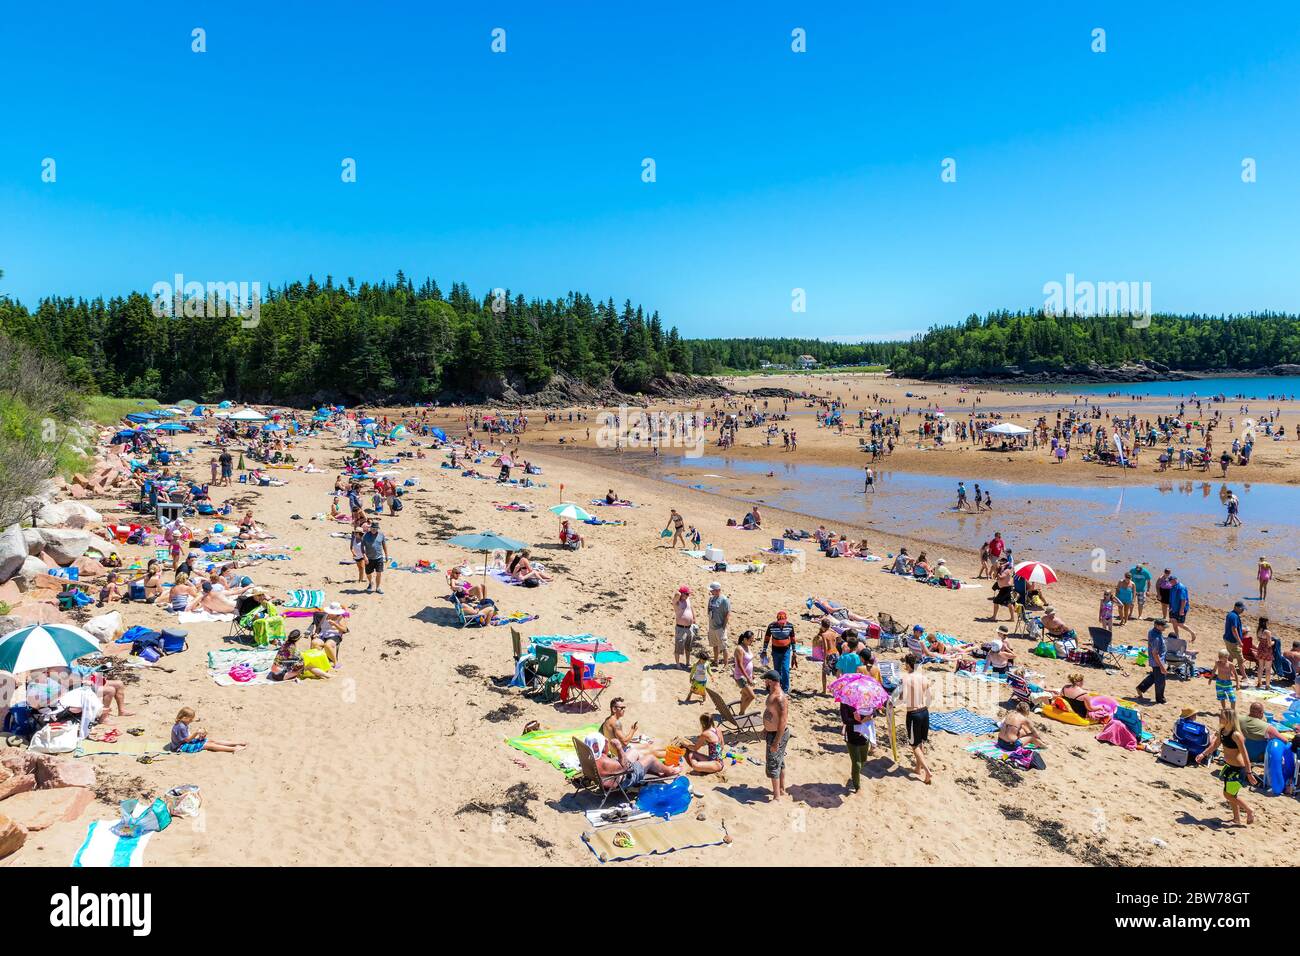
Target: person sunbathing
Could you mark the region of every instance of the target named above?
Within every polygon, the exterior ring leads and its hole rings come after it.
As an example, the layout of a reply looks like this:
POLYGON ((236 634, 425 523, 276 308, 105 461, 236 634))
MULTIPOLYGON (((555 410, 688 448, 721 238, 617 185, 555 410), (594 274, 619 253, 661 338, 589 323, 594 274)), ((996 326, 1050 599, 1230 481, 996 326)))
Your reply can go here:
POLYGON ((1059 696, 1066 701, 1068 706, 1081 718, 1088 719, 1092 705, 1090 696, 1083 686, 1083 678, 1082 674, 1073 673, 1068 676, 1069 683, 1063 686, 1059 696))
POLYGON ((516 579, 521 584, 531 579, 543 583, 549 583, 553 581, 553 577, 544 572, 541 568, 533 565, 530 559, 530 549, 524 549, 517 556, 511 573, 516 579))
POLYGON ((563 519, 560 528, 560 544, 566 547, 582 548, 585 544, 584 537, 571 530, 569 519, 563 519))
POLYGON ((684 757, 691 772, 698 774, 711 774, 721 772, 724 768, 725 740, 721 728, 714 725, 713 718, 709 713, 703 713, 699 716, 701 731, 692 743, 686 747, 684 757))
POLYGON ((169 590, 161 591, 156 601, 157 604, 176 612, 187 610, 190 604, 198 595, 198 591, 190 582, 188 574, 182 572, 177 574, 174 584, 169 590))
POLYGON ((616 789, 621 785, 624 789, 629 789, 642 783, 647 776, 667 778, 677 776, 680 768, 667 766, 653 755, 626 751, 621 751, 617 757, 608 756, 606 750, 595 754, 597 769, 602 778, 602 788, 608 791, 616 789))
POLYGON ((1022 738, 1028 736, 1041 750, 1046 747, 1029 717, 1030 709, 1027 703, 1020 701, 1005 716, 999 728, 996 744, 999 749, 1009 752, 1019 749, 1022 745, 1022 738))
POLYGON ((484 586, 477 584, 472 584, 468 581, 463 579, 463 573, 460 567, 453 566, 447 573, 446 578, 452 592, 463 601, 468 601, 476 603, 482 600, 485 596, 484 586))
POLYGON ((203 581, 201 593, 192 599, 187 609, 192 612, 202 611, 216 615, 232 614, 236 612, 236 605, 229 600, 220 592, 216 590, 211 581, 203 581))
POLYGON ((812 608, 824 611, 825 616, 844 621, 850 621, 860 623, 870 623, 871 619, 861 615, 845 607, 836 607, 833 601, 823 598, 815 597, 810 599, 812 608))
POLYGON ((1049 605, 1045 607, 1041 622, 1046 633, 1054 639, 1071 639, 1076 637, 1076 631, 1068 627, 1062 619, 1058 616, 1054 607, 1049 605))
POLYGON ((991 672, 1000 675, 1005 675, 1014 664, 1015 658, 1014 652, 1002 640, 995 640, 990 644, 986 661, 991 672))

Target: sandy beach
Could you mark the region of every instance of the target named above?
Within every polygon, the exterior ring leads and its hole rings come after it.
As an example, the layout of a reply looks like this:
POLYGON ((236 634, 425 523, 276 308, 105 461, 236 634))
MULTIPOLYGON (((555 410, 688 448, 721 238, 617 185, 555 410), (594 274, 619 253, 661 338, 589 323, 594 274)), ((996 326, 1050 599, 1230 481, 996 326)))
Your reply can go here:
MULTIPOLYGON (((762 630, 784 608, 807 644, 817 627, 799 618, 810 596, 829 597, 873 618, 879 612, 975 643, 993 640, 988 581, 974 581, 978 556, 947 541, 917 539, 909 528, 858 528, 876 555, 928 548, 974 587, 944 591, 881 572, 882 564, 810 555, 805 563, 770 562, 762 573, 717 574, 659 538, 673 506, 732 562, 754 555, 785 527, 814 528, 816 516, 764 508, 764 529, 753 533, 726 524, 763 485, 755 481, 706 492, 630 472, 612 451, 557 444, 583 430, 531 414, 522 455, 543 469, 536 488, 505 487, 440 467, 442 451, 395 465, 400 478, 417 478, 401 515, 382 518, 392 557, 404 566, 430 560, 438 572, 388 571, 382 596, 360 592, 340 524, 322 520, 345 449, 335 436, 303 441, 294 452, 300 462, 313 456, 324 472, 280 471, 285 487, 213 489, 213 501, 251 508, 291 560, 259 563, 246 573, 275 593, 316 586, 351 613, 338 667, 327 681, 223 688, 207 678, 205 655, 227 646, 225 622, 189 625, 189 650, 142 670, 127 691, 132 718, 109 717, 106 727, 145 727, 147 738, 164 739, 180 706, 192 706, 213 737, 250 742, 241 754, 170 755, 146 766, 127 756, 93 756, 100 798, 77 819, 35 834, 4 866, 65 866, 71 861, 90 821, 115 817, 115 800, 187 783, 202 787, 203 813, 159 833, 148 848, 147 866, 599 864, 581 838, 596 799, 577 792, 558 770, 505 745, 532 720, 556 731, 600 722, 612 697, 623 696, 642 731, 660 741, 695 733, 703 704, 683 702, 689 677, 672 664, 671 593, 688 584, 701 614, 709 580, 719 577, 732 604, 732 639, 744 629, 762 630), (443 571, 475 557, 444 542, 450 535, 484 528, 526 541, 556 581, 534 590, 487 582, 502 611, 535 613, 523 636, 591 633, 605 638, 630 660, 599 667, 613 681, 596 715, 540 703, 503 684, 513 671, 510 627, 455 627, 443 571), (626 526, 580 527, 588 546, 561 552, 551 504, 600 498, 611 487, 637 507, 593 510, 626 526), (509 501, 533 505, 531 513, 496 509, 509 501)), ((1179 769, 1095 740, 1097 729, 1033 718, 1048 744, 1045 771, 1013 771, 965 751, 975 738, 931 731, 932 787, 913 779, 905 746, 896 766, 885 742, 868 762, 862 794, 848 795, 848 761, 837 705, 820 692, 819 665, 804 659, 792 674, 789 800, 772 804, 761 765, 742 759, 718 775, 693 777, 690 815, 725 829, 730 844, 638 858, 633 865, 907 864, 922 865, 1276 865, 1298 822, 1293 799, 1248 795, 1259 821, 1249 828, 1227 827, 1221 782, 1204 768, 1179 769)), ((1007 687, 961 677, 945 664, 926 666, 937 692, 932 712, 965 708, 996 719, 1007 687)), ((1212 726, 1216 705, 1211 684, 1169 681, 1167 704, 1141 706, 1146 727, 1163 740, 1184 707, 1212 726)), ((1097 613, 1097 583, 1065 575, 1048 592, 1063 618, 1085 636, 1097 613)), ((801 456, 861 463, 855 439, 816 429, 810 412, 798 422, 801 456)), ((780 385, 899 397, 908 383, 791 376, 780 385)), ((1128 699, 1145 670, 1129 660, 1126 673, 1084 668, 1088 691, 1128 699)), ((908 452, 901 445, 894 467, 958 474, 970 451, 908 452)), ((1223 608, 1198 603, 1190 616, 1204 664, 1220 648, 1223 608)), ((1013 642, 1034 683, 1058 692, 1075 665, 1031 656, 1029 641, 1013 642)), ((1257 461, 1293 481, 1294 441, 1261 447, 1257 461)), ((1025 454, 997 467, 1049 481, 1047 457, 1025 454)), ((159 627, 172 623, 158 607, 123 605, 125 623, 159 627)), ((985 404, 1032 412, 1032 397, 981 392, 985 404)), ((1137 622, 1115 630, 1116 643, 1142 644, 1148 624, 1137 622)), ((1155 573, 1177 557, 1152 540, 1146 558, 1155 573)), ((928 401, 953 408, 958 389, 922 388, 928 401)), ((191 472, 205 476, 211 450, 197 444, 191 472)), ((710 684, 732 701, 737 690, 725 671, 710 684)), ((1286 647, 1297 635, 1289 621, 1274 629, 1286 647)), ((437 414, 451 434, 462 409, 437 414)), ((113 519, 117 501, 88 501, 113 519)), ((739 742, 761 764, 762 742, 739 742)), ((151 557, 151 550, 127 547, 123 558, 151 557)), ((741 454, 771 454, 742 442, 741 454)))

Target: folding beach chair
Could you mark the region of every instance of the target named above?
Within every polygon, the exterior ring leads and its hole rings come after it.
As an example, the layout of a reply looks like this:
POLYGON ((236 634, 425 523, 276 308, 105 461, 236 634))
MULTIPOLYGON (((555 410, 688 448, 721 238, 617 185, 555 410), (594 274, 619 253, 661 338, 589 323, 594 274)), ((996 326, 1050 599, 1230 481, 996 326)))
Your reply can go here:
POLYGON ((585 677, 585 663, 578 657, 571 653, 569 670, 571 677, 568 687, 571 696, 568 702, 575 702, 588 706, 593 710, 599 710, 598 701, 610 683, 609 678, 585 677))
POLYGON ((1111 647, 1113 638, 1112 634, 1099 628, 1094 628, 1091 633, 1093 649, 1100 659, 1102 667, 1113 666, 1123 674, 1128 674, 1122 659, 1111 647))
MULTIPOLYGON (((763 734, 762 713, 758 711, 741 714, 735 713, 732 709, 732 705, 727 703, 723 697, 713 688, 705 689, 718 712, 717 719, 725 730, 741 735, 750 734, 763 734)), ((738 700, 735 705, 739 704, 738 700)))
POLYGON ((1170 637, 1166 639, 1166 662, 1167 672, 1169 676, 1181 681, 1191 680, 1196 675, 1196 653, 1188 650, 1186 639, 1170 637))
POLYGON ((523 654, 523 647, 522 636, 517 628, 511 627, 510 630, 513 658, 517 662, 523 654))
POLYGON ((235 616, 227 635, 227 641, 235 640, 244 643, 253 643, 254 638, 251 621, 246 620, 247 616, 258 607, 258 602, 255 596, 246 595, 239 598, 236 602, 235 616))
POLYGON ((618 792, 625 802, 633 802, 632 793, 647 786, 667 783, 676 778, 647 777, 638 784, 629 787, 626 783, 628 772, 622 770, 613 774, 602 774, 596 764, 596 759, 590 748, 582 741, 575 737, 571 738, 582 773, 574 779, 575 784, 599 791, 602 798, 600 804, 602 808, 613 793, 618 792))
POLYGON ((785 552, 785 542, 783 538, 771 538, 771 552, 779 554, 785 552))
POLYGON ((491 611, 496 611, 496 605, 491 599, 485 598, 478 607, 470 606, 471 614, 466 614, 465 606, 460 597, 454 593, 449 595, 457 614, 460 627, 486 627, 492 615, 486 612, 490 607, 491 611))
POLYGON ((1024 677, 1008 672, 1007 681, 1011 691, 1013 704, 1023 702, 1032 708, 1036 705, 1028 682, 1024 677))
POLYGON ((876 662, 880 673, 882 686, 887 690, 891 692, 901 684, 900 662, 894 660, 888 661, 880 660, 876 662))
POLYGON ((877 616, 880 629, 879 646, 881 651, 890 650, 896 647, 899 641, 899 636, 902 632, 902 628, 888 612, 879 611, 877 616))
POLYGON ((1246 751, 1249 759, 1252 764, 1264 763, 1268 739, 1257 740, 1245 737, 1246 751))
POLYGON ((534 663, 531 667, 527 667, 525 672, 528 678, 528 693, 539 693, 541 702, 549 702, 557 699, 564 674, 559 664, 560 654, 553 648, 542 645, 533 645, 534 663))

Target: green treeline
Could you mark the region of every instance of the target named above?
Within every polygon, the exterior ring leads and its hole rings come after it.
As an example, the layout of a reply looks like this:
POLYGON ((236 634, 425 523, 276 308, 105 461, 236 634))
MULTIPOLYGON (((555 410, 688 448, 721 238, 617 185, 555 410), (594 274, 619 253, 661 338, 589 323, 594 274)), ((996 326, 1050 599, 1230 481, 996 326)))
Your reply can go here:
POLYGON ((961 325, 933 328, 895 353, 891 368, 900 375, 918 377, 991 374, 1010 364, 1032 372, 1094 362, 1108 366, 1140 360, 1153 361, 1181 371, 1259 369, 1285 363, 1300 363, 1300 316, 1270 313, 1226 316, 1178 315, 1153 315, 1147 328, 1134 328, 1134 319, 1114 317, 1060 317, 1039 313, 1001 312, 982 317, 972 315, 961 325))

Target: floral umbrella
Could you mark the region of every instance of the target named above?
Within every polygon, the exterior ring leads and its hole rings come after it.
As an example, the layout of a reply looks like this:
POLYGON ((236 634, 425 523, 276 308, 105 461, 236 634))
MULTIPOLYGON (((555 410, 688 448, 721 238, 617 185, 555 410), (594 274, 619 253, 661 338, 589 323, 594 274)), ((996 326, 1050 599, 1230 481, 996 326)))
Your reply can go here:
POLYGON ((890 700, 890 694, 873 678, 865 674, 852 673, 841 676, 831 683, 829 689, 834 700, 851 706, 857 712, 867 714, 872 713, 884 706, 890 700))

